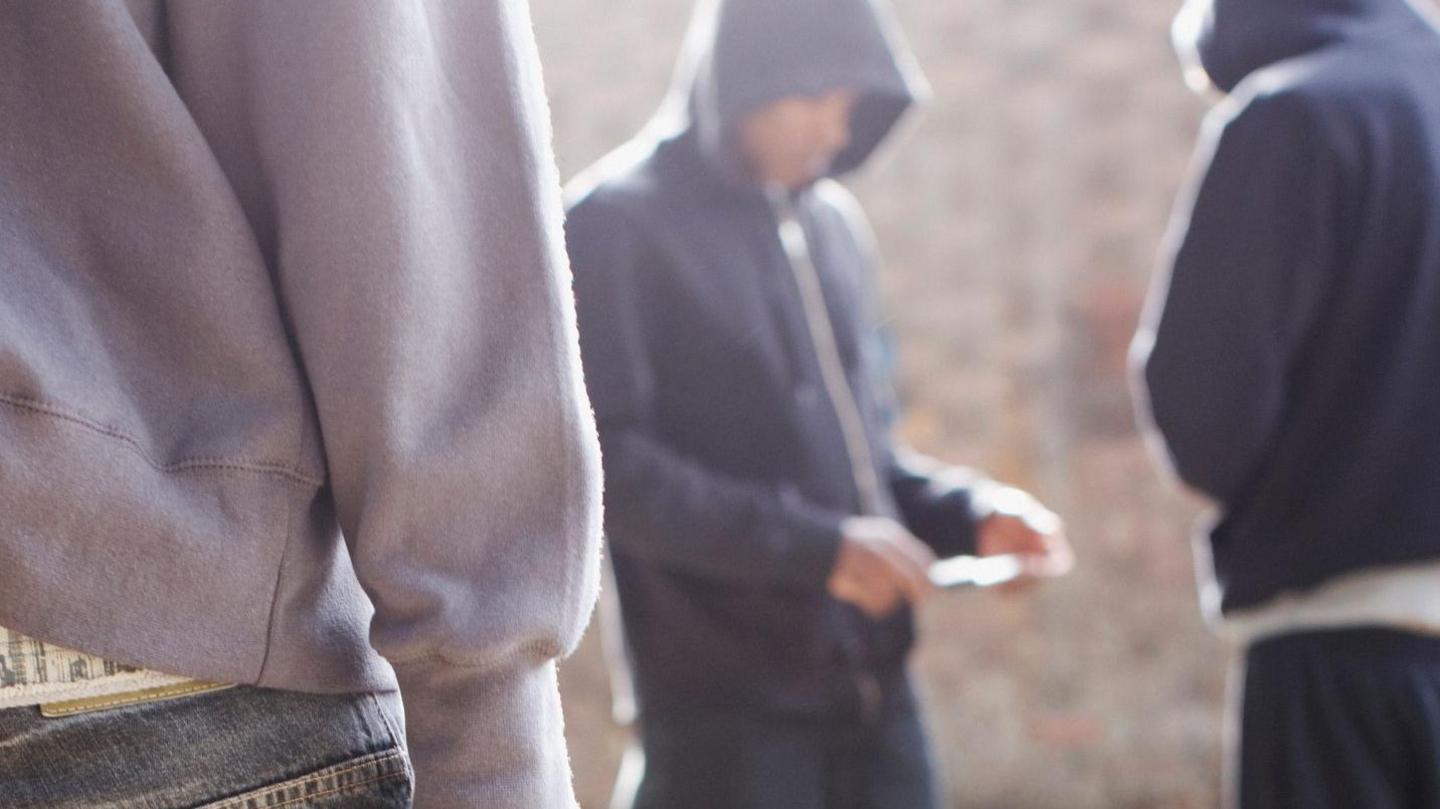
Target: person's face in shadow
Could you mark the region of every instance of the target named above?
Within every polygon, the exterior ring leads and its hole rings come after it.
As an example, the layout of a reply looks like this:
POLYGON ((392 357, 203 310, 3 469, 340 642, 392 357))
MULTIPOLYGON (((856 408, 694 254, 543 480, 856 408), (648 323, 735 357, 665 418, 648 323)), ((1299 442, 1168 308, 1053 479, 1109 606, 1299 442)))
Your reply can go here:
POLYGON ((777 184, 793 189, 814 181, 825 174, 833 160, 850 142, 851 122, 858 96, 855 91, 846 89, 814 96, 802 95, 785 97, 755 109, 741 121, 738 133, 739 148, 757 179, 767 184, 777 184))

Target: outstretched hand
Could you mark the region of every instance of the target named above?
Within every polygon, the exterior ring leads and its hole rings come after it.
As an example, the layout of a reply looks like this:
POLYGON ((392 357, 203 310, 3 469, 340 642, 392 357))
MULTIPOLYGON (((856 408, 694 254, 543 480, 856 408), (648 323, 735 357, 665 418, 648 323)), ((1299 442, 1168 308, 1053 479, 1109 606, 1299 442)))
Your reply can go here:
POLYGON ((1060 518, 1030 495, 1018 489, 1006 487, 997 490, 988 497, 988 504, 992 511, 978 526, 977 551, 980 556, 1010 554, 1018 556, 1024 566, 1024 576, 1007 589, 1021 589, 1039 580, 1063 576, 1074 567, 1075 559, 1060 518))

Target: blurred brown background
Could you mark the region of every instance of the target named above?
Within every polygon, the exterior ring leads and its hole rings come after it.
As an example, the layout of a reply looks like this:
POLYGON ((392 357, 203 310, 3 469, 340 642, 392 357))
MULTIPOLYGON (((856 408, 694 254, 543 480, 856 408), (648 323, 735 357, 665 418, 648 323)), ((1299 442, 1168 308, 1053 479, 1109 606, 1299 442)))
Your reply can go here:
MULTIPOLYGON (((1033 490, 1065 515, 1082 564, 1075 575, 1027 597, 945 593, 925 607, 917 671, 928 700, 936 749, 953 807, 1108 809, 1216 806, 1226 650, 1205 630, 1198 611, 1188 534, 1195 509, 1159 481, 1133 428, 1123 359, 1204 104, 1185 89, 1168 44, 1168 23, 1180 0, 896 0, 897 9, 933 85, 934 98, 897 143, 851 183, 873 219, 887 263, 881 283, 901 352, 901 386, 910 408, 903 429, 911 443, 935 456, 976 465, 1033 490)), ((689 0, 532 0, 551 98, 561 172, 567 178, 633 134, 662 98, 690 9, 689 0)), ((573 759, 584 809, 605 809, 625 734, 612 723, 595 630, 562 673, 573 759)))

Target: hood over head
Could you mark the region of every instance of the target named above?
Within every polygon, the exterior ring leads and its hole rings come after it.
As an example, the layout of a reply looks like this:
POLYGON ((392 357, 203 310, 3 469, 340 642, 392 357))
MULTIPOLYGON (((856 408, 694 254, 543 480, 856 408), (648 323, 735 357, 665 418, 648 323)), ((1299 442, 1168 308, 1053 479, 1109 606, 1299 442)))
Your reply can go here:
POLYGON ((816 96, 848 88, 859 92, 849 145, 835 157, 828 173, 841 175, 863 164, 907 110, 929 90, 885 0, 701 0, 692 22, 669 98, 650 126, 660 136, 691 135, 707 160, 732 177, 744 171, 733 142, 737 124, 750 112, 770 102, 796 95, 816 96))
POLYGON ((1323 48, 1340 41, 1387 29, 1424 24, 1429 17, 1408 0, 1188 0, 1174 22, 1173 37, 1183 63, 1191 75, 1203 75, 1211 85, 1228 94, 1251 73, 1279 62, 1323 48))

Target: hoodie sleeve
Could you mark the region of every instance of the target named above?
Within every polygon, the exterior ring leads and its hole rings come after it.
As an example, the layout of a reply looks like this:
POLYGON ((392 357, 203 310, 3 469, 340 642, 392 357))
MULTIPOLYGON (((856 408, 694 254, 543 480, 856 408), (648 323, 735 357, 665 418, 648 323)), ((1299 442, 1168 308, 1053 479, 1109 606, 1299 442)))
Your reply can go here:
POLYGON ((976 511, 976 492, 986 479, 972 469, 948 465, 904 449, 892 453, 890 465, 890 486, 908 529, 929 546, 942 558, 976 553, 978 524, 983 515, 976 511))
POLYGON ((657 433, 654 423, 655 378, 639 298, 643 291, 646 262, 657 260, 615 205, 592 195, 571 210, 566 226, 569 249, 575 267, 576 294, 587 382, 596 413, 603 452, 607 533, 616 548, 654 563, 718 580, 754 585, 758 581, 800 588, 823 588, 835 561, 844 516, 806 502, 795 491, 720 473, 670 447, 657 433))
POLYGON ((559 186, 548 145, 548 119, 526 5, 505 0, 387 3, 258 1, 232 4, 175 3, 167 9, 175 80, 195 106, 231 116, 207 131, 266 252, 317 411, 330 490, 357 575, 376 607, 370 641, 394 665, 403 697, 418 809, 560 809, 574 806, 554 662, 576 646, 593 604, 598 576, 598 450, 579 372, 577 336, 561 238, 559 186))
POLYGON ((1335 257, 1339 164, 1328 146, 1324 121, 1303 98, 1292 95, 1261 96, 1244 105, 1232 98, 1207 120, 1196 159, 1198 177, 1183 196, 1172 225, 1172 253, 1169 272, 1158 279, 1131 351, 1139 408, 1155 443, 1166 448, 1166 458, 1182 481, 1223 504, 1232 505, 1256 474, 1284 421, 1288 398, 1287 377, 1326 294, 1335 257))

